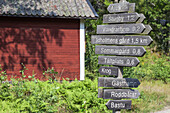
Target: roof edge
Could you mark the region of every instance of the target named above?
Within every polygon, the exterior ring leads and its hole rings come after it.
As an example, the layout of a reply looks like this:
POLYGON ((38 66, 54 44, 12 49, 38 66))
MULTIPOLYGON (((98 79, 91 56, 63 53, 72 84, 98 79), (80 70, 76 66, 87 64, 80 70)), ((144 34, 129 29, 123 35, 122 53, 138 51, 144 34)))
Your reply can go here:
POLYGON ((25 18, 23 17, 28 18, 28 17, 33 18, 54 18, 52 19, 57 18, 71 19, 98 19, 98 17, 80 17, 74 16, 76 17, 66 16, 56 16, 52 17, 50 16, 46 16, 32 15, 0 15, 0 17, 20 17, 25 18))
POLYGON ((91 4, 89 0, 86 0, 88 4, 93 12, 96 18, 95 18, 96 20, 99 16, 91 4))

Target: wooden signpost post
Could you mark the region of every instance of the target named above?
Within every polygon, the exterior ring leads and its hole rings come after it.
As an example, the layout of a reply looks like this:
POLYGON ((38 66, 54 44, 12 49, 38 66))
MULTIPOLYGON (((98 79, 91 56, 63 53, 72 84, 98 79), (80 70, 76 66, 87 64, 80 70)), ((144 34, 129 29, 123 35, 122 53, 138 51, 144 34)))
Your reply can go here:
POLYGON ((117 13, 115 14, 107 14, 103 15, 103 23, 109 24, 111 25, 98 25, 97 28, 97 34, 99 35, 93 35, 91 36, 91 40, 92 44, 103 44, 101 45, 97 45, 95 48, 95 54, 97 54, 108 55, 106 56, 98 56, 98 64, 118 66, 119 67, 108 67, 104 66, 100 67, 99 71, 101 75, 107 75, 111 76, 112 75, 118 78, 108 77, 99 77, 98 80, 98 87, 104 87, 105 89, 99 88, 98 91, 98 96, 99 98, 108 99, 115 99, 113 100, 109 100, 106 104, 107 108, 116 112, 116 110, 127 109, 131 109, 131 100, 120 100, 123 99, 131 99, 129 98, 135 99, 139 97, 140 95, 139 91, 134 89, 126 89, 129 88, 137 88, 140 84, 139 80, 137 79, 127 78, 123 78, 123 68, 124 66, 129 67, 133 67, 138 65, 140 61, 135 57, 130 57, 128 56, 133 56, 142 57, 146 52, 146 51, 142 45, 146 46, 151 44, 153 40, 152 39, 151 37, 145 34, 149 34, 152 29, 150 25, 146 25, 142 24, 142 23, 145 18, 144 14, 139 14, 135 12, 135 4, 126 2, 126 0, 120 0, 120 3, 110 4, 107 10, 111 13, 117 13), (118 13, 120 12, 133 12, 131 13, 118 13), (108 88, 115 88, 113 89, 107 89, 108 88), (113 45, 119 45, 117 46, 111 46, 113 45), (113 55, 111 56, 107 56, 109 55, 113 55), (134 45, 136 46, 131 46, 134 45))

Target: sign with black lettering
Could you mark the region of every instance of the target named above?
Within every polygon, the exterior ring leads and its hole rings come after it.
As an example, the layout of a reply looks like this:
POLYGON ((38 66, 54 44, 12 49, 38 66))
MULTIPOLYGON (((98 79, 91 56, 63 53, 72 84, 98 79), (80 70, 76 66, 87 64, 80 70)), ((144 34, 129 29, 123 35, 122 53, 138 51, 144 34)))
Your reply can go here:
POLYGON ((99 73, 102 75, 115 75, 116 78, 118 75, 118 67, 107 67, 101 66, 99 69, 99 73))
POLYGON ((149 36, 132 36, 116 35, 92 35, 91 38, 91 43, 94 44, 105 44, 120 45, 150 45, 153 41, 151 37, 149 36))
MULTIPOLYGON (((125 98, 129 99, 130 98, 135 99, 139 97, 140 95, 140 94, 138 90, 128 89, 103 89, 103 90, 102 94, 97 94, 99 95, 104 99, 127 99, 125 98)), ((97 92, 100 93, 102 92, 97 92)))
POLYGON ((110 110, 114 110, 127 109, 131 109, 131 105, 132 101, 130 100, 110 100, 106 103, 106 107, 110 110))
POLYGON ((135 9, 135 3, 130 3, 126 2, 124 3, 120 3, 110 4, 107 9, 110 13, 121 12, 127 12, 131 10, 134 11, 135 9))
POLYGON ((138 79, 126 78, 120 78, 106 77, 99 77, 98 80, 98 87, 106 87, 121 88, 137 88, 140 84, 139 80, 138 79))
POLYGON ((137 46, 96 46, 95 49, 95 54, 99 54, 114 55, 118 55, 133 56, 143 56, 146 52, 146 51, 143 47, 137 46))
POLYGON ((145 26, 141 23, 137 23, 139 24, 119 24, 105 25, 97 25, 97 34, 138 34, 143 32, 145 28, 145 26))
POLYGON ((138 65, 140 61, 139 62, 138 58, 134 57, 126 57, 112 56, 98 56, 98 64, 110 65, 119 66, 134 67, 138 65))
POLYGON ((117 23, 132 22, 136 22, 140 17, 141 16, 137 13, 125 13, 121 14, 107 14, 103 15, 103 23, 117 23))

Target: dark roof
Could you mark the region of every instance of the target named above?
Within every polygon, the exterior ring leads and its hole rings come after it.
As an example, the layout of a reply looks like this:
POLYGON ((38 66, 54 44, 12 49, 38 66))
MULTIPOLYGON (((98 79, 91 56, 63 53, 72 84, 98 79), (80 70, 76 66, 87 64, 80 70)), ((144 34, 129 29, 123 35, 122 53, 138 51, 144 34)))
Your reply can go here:
POLYGON ((32 17, 45 17, 64 18, 90 18, 94 19, 98 17, 97 13, 96 12, 93 8, 89 0, 0 0, 0 16, 11 16, 32 17))

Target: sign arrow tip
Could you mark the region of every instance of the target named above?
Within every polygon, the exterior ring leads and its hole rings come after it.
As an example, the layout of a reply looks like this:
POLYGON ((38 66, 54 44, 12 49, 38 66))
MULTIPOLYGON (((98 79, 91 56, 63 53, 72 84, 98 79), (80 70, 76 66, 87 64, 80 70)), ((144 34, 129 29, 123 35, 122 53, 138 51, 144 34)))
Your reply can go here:
POLYGON ((150 33, 152 29, 150 25, 145 25, 146 28, 145 29, 142 34, 149 34, 150 33))
POLYGON ((140 18, 138 19, 137 23, 142 23, 146 17, 142 14, 139 14, 140 18))
POLYGON ((138 66, 138 65, 140 62, 138 58, 136 58, 137 62, 136 66, 138 66))
POLYGON ((149 35, 150 43, 147 45, 150 45, 153 41, 153 40, 149 35))

